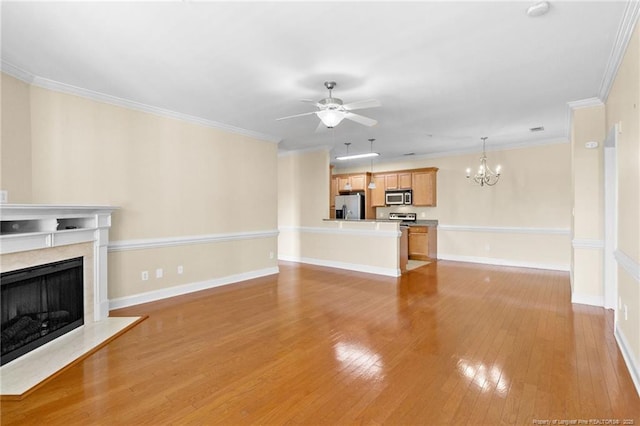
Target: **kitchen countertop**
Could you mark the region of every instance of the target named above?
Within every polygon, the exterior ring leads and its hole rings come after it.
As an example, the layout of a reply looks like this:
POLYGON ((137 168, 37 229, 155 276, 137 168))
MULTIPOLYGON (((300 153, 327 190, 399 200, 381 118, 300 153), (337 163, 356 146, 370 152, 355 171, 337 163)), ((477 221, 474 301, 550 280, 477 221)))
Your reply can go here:
POLYGON ((380 219, 381 220, 375 219, 323 219, 323 221, 338 222, 393 222, 395 221, 380 219))
POLYGON ((411 226, 438 226, 438 220, 416 220, 416 221, 408 225, 411 226))
MULTIPOLYGON (((323 219, 323 221, 344 222, 378 222, 391 223, 389 222, 402 223, 398 220, 382 219, 323 219)), ((438 226, 438 220, 416 220, 415 222, 407 223, 410 226, 438 226)))

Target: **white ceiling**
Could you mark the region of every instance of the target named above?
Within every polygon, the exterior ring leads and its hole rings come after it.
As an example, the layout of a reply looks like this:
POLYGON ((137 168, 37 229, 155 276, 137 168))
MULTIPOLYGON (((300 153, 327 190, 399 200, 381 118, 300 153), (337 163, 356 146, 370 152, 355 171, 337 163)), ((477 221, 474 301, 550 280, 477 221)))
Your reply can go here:
POLYGON ((567 102, 599 96, 625 11, 627 1, 552 1, 549 13, 533 19, 525 14, 530 1, 416 2, 194 2, 142 2, 2 2, 2 68, 13 67, 41 78, 255 132, 280 141, 279 150, 294 150, 333 146, 332 157, 345 152, 344 142, 352 142, 350 153, 370 151, 368 138, 375 138, 374 148, 387 160, 413 151, 416 155, 480 149, 480 136, 488 136, 487 147, 541 142, 567 137, 567 102), (275 118, 314 110, 314 106, 299 99, 320 99, 328 96, 322 82, 334 79, 338 84, 332 95, 348 102, 376 98, 383 107, 357 111, 378 120, 378 126, 367 127, 345 120, 333 131, 315 132, 319 120, 315 115, 280 121, 275 118), (530 133, 529 127, 545 126, 544 132, 530 133))

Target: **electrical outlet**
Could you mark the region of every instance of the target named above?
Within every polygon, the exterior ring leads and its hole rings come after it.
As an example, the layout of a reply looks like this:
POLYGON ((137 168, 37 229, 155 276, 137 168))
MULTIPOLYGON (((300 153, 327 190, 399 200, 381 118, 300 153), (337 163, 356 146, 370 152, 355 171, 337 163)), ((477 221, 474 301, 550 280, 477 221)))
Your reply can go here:
POLYGON ((141 276, 142 281, 147 281, 149 279, 149 275, 148 271, 142 271, 141 276))
POLYGON ((0 203, 5 204, 3 203, 8 203, 8 191, 6 190, 0 190, 0 203))
POLYGON ((177 268, 177 273, 179 274, 183 274, 184 270, 183 266, 181 265, 180 264, 177 268))
POLYGON ((158 268, 157 270, 156 268, 156 272, 155 274, 157 279, 162 278, 163 276, 163 270, 162 268, 158 268))
POLYGON ((485 249, 486 251, 490 251, 491 249, 490 244, 485 244, 485 249))
POLYGON ((426 218, 426 212, 421 212, 420 217, 422 218, 426 218))
POLYGON ((273 259, 274 257, 274 253, 275 252, 271 251, 269 257, 270 255, 270 259, 273 259))

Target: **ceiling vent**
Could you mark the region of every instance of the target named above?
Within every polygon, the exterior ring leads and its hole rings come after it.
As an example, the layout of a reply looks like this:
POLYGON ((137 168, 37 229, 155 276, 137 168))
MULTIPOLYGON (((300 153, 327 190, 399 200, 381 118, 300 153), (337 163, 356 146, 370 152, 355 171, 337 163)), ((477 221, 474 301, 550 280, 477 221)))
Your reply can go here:
POLYGON ((532 132, 539 132, 544 131, 544 126, 539 126, 537 127, 533 127, 529 129, 532 132))
POLYGON ((402 154, 405 156, 412 156, 416 154, 413 152, 408 153, 402 154))

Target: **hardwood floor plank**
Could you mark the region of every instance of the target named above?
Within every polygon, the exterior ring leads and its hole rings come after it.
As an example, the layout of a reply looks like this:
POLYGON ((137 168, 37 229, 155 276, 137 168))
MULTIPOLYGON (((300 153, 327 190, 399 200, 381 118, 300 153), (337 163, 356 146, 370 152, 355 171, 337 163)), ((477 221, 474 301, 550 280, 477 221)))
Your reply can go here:
POLYGON ((283 262, 279 274, 115 311, 113 315, 149 315, 147 320, 52 380, 21 401, 2 401, 0 420, 3 425, 142 424, 328 424, 532 424, 533 420, 610 419, 631 419, 640 424, 640 402, 613 335, 613 314, 605 309, 571 304, 568 273, 439 261, 396 278, 283 262))

